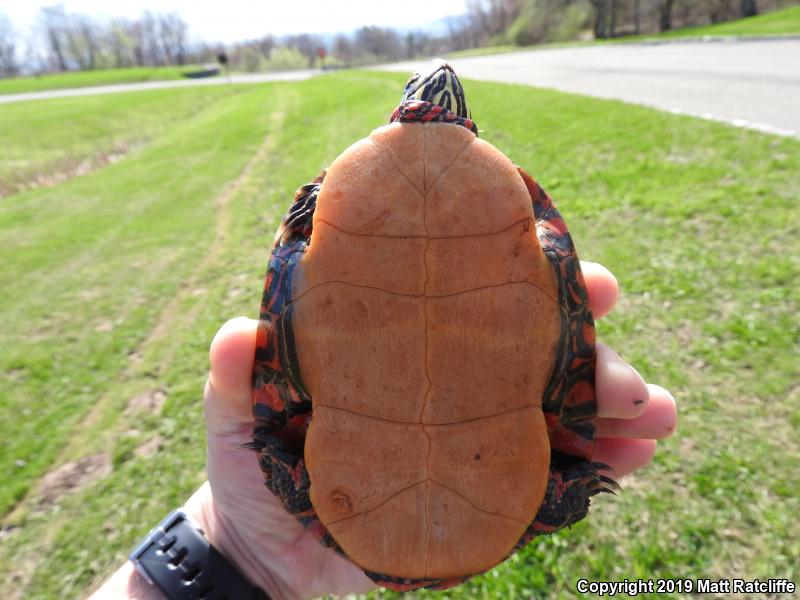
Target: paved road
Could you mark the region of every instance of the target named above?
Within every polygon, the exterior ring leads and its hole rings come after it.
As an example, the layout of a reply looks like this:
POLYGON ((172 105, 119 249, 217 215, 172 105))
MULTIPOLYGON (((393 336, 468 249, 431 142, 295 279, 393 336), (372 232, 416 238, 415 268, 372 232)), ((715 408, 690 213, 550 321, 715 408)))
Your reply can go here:
MULTIPOLYGON (((782 135, 800 137, 800 39, 785 40, 690 42, 653 44, 624 44, 536 50, 453 60, 453 64, 459 74, 469 78, 526 84, 605 98, 611 98, 716 120, 782 135)), ((428 67, 425 61, 383 65, 379 69, 410 72, 428 67)))
MULTIPOLYGON (((691 42, 653 44, 615 44, 571 48, 543 49, 454 60, 454 65, 461 76, 479 79, 526 84, 641 104, 669 111, 694 115, 777 134, 800 138, 800 39, 691 42)), ((228 82, 223 78, 140 83, 0 96, 0 104, 26 100, 195 85, 219 85, 228 82)), ((316 71, 297 71, 283 73, 233 76, 232 83, 258 83, 269 81, 306 79, 316 71)), ((427 61, 382 65, 377 69, 407 72, 428 68, 427 61)))
POLYGON ((234 75, 229 78, 221 77, 145 82, 67 89, 5 95, 0 95, 0 104, 4 104, 24 101, 98 94, 119 93, 132 91, 194 86, 236 84, 253 84, 274 81, 294 81, 308 78, 318 73, 318 71, 309 70, 247 75, 234 75))

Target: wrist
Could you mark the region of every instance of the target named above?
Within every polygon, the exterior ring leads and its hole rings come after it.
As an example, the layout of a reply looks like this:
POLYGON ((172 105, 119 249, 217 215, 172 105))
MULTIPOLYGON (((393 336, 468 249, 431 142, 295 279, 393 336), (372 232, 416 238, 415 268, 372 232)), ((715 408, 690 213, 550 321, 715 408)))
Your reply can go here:
POLYGON ((127 561, 90 596, 89 600, 168 600, 157 586, 152 585, 136 571, 131 561, 127 561))
POLYGON ((265 556, 254 557, 235 527, 219 508, 212 495, 210 486, 207 481, 189 498, 183 509, 197 524, 203 531, 206 538, 213 547, 226 557, 229 563, 236 568, 247 581, 265 591, 272 600, 282 600, 288 596, 281 588, 278 578, 264 566, 265 556))

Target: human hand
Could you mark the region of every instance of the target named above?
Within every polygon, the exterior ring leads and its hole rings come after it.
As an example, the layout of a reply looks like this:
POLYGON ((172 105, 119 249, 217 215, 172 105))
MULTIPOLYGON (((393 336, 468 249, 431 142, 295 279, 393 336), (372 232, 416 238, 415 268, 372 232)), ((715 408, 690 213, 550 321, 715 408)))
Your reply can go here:
MULTIPOLYGON (((592 461, 602 463, 612 467, 614 471, 606 474, 616 479, 627 475, 649 463, 655 453, 657 440, 672 436, 677 425, 677 409, 673 397, 666 389, 654 384, 647 384, 633 367, 622 360, 613 350, 601 343, 597 343, 596 385, 597 407, 597 431, 592 461)), ((605 267, 596 263, 581 261, 581 267, 585 278, 591 310, 595 319, 600 319, 611 311, 619 296, 617 281, 605 267)))
MULTIPOLYGON (((210 540, 254 583, 276 598, 308 598, 334 593, 365 592, 375 587, 362 571, 329 549, 324 548, 292 517, 266 488, 254 453, 244 450, 243 445, 250 441, 253 423, 251 408, 251 376, 255 346, 257 321, 239 317, 226 323, 216 335, 211 347, 211 369, 205 395, 205 409, 208 434, 208 483, 187 502, 186 510, 199 520, 210 540)), ((619 478, 647 464, 655 452, 657 439, 671 435, 676 425, 676 409, 671 394, 659 386, 646 384, 637 372, 608 347, 598 343, 596 386, 598 403, 597 438, 592 460, 611 466, 615 471, 609 475, 619 478)), ((594 263, 582 263, 592 311, 596 319, 608 313, 618 299, 616 279, 603 267, 594 263)))

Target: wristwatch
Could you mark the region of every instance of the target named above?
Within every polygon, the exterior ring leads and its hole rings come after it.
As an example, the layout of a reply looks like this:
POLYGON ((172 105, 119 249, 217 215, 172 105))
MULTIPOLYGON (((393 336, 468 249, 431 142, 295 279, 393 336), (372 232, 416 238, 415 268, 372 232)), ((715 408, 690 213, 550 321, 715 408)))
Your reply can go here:
POLYGON ((250 584, 220 552, 212 547, 197 524, 183 510, 176 510, 169 515, 145 537, 129 556, 137 572, 152 585, 156 585, 170 600, 269 600, 269 596, 262 590, 250 584))

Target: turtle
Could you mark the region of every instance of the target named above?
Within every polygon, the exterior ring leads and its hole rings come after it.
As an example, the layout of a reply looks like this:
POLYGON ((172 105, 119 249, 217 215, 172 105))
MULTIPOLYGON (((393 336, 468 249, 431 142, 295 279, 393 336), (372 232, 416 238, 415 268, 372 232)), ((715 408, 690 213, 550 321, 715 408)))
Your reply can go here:
POLYGON ((608 466, 591 460, 596 428, 595 367, 595 330, 584 279, 570 233, 552 200, 531 176, 479 136, 460 81, 450 64, 438 60, 426 74, 413 74, 388 122, 345 150, 324 172, 298 189, 275 237, 263 289, 252 379, 254 427, 252 441, 267 487, 319 542, 348 558, 379 585, 398 591, 450 588, 497 565, 539 535, 551 533, 585 518, 592 495, 617 489, 608 466))

